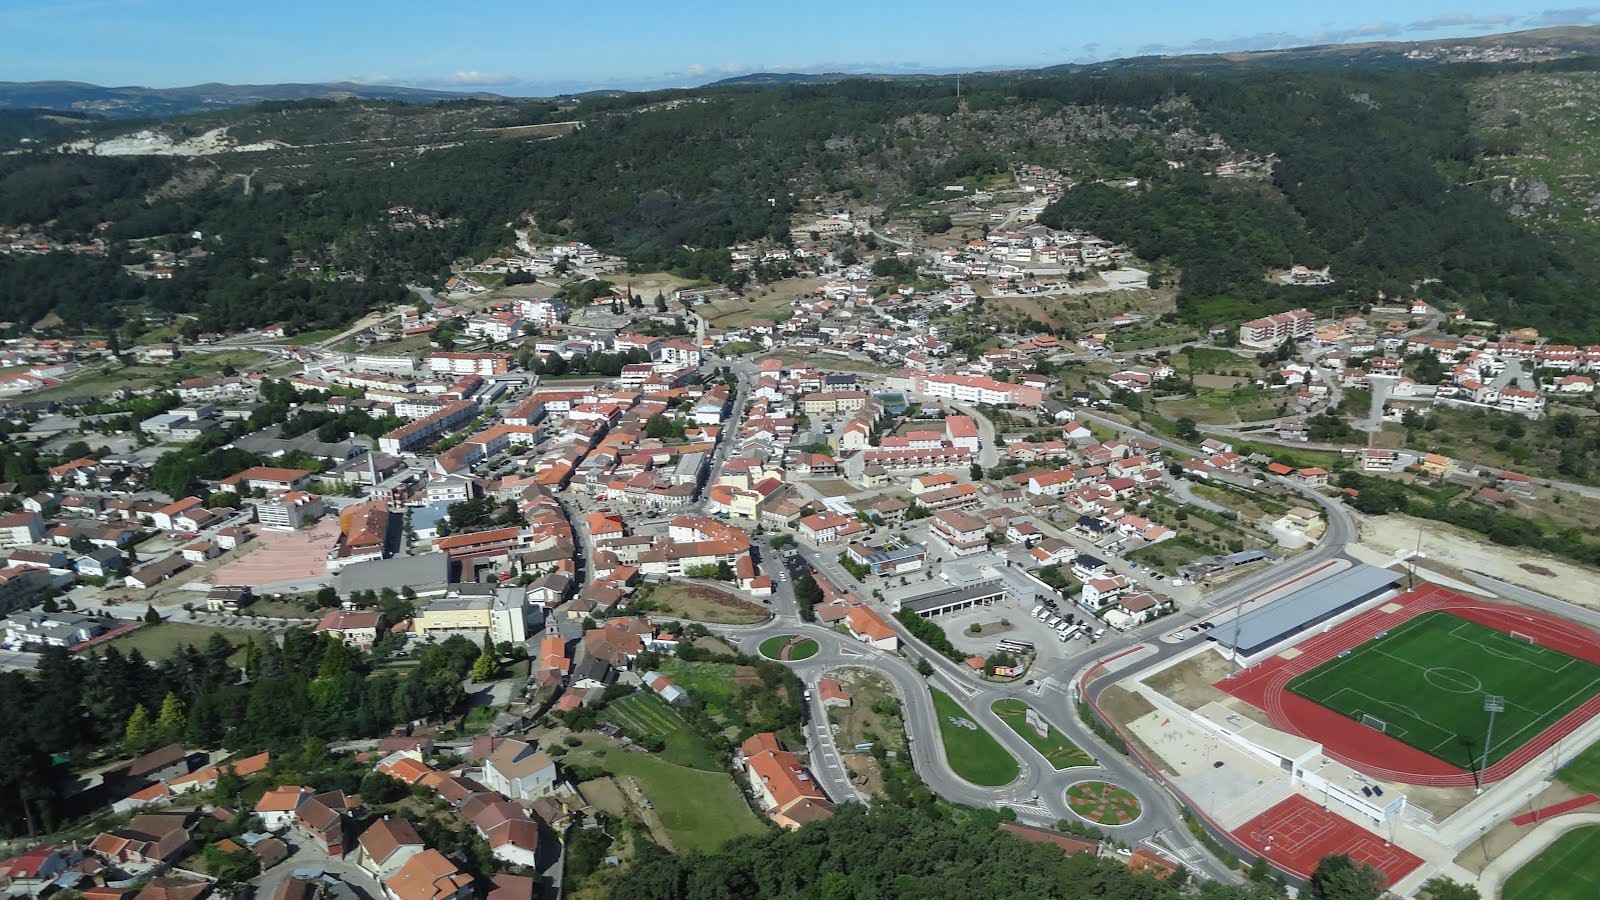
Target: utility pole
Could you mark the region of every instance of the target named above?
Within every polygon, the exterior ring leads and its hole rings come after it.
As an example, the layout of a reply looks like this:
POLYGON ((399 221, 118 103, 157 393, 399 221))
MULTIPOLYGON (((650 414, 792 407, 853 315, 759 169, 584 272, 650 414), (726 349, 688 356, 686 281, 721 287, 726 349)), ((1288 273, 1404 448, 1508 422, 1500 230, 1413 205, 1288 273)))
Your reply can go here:
POLYGON ((1484 695, 1483 708, 1489 715, 1485 741, 1480 765, 1478 773, 1476 793, 1481 793, 1484 788, 1484 781, 1487 765, 1487 760, 1492 744, 1492 734, 1495 715, 1505 710, 1505 701, 1502 696, 1494 695, 1484 695))

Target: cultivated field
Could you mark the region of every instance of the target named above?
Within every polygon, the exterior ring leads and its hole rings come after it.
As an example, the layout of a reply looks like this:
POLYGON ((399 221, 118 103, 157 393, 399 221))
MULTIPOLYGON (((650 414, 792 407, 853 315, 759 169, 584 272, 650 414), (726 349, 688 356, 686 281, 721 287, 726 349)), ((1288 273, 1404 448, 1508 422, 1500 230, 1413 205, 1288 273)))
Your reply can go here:
POLYGON ((707 771, 718 771, 720 767, 714 754, 694 732, 680 714, 654 694, 645 689, 609 704, 602 712, 600 719, 618 725, 633 740, 647 743, 657 739, 665 745, 660 754, 667 762, 707 771))

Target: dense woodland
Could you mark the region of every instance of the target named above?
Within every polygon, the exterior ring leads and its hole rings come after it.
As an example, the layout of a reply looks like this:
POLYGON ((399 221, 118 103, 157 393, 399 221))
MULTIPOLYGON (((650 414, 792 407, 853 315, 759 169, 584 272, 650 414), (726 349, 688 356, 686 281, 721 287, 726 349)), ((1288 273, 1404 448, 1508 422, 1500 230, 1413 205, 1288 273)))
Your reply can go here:
MULTIPOLYGON (((672 856, 653 846, 647 847, 609 891, 610 900, 739 900, 743 898, 853 900, 912 898, 919 900, 1098 898, 1105 900, 1171 900, 1180 896, 1211 900, 1282 900, 1288 893, 1261 868, 1244 884, 1232 887, 1211 882, 1192 884, 1185 871, 1167 881, 1132 873, 1119 859, 1066 854, 1055 845, 1030 843, 997 828, 1001 814, 955 807, 913 809, 881 802, 870 808, 846 804, 827 820, 793 832, 780 831, 734 841, 715 854, 672 856)), ((1382 894, 1379 874, 1342 856, 1327 858, 1298 896, 1307 900, 1375 900, 1382 894)), ((1477 892, 1436 881, 1436 900, 1475 900, 1477 892)))
MULTIPOLYGON (((194 748, 226 745, 232 751, 300 748, 309 737, 329 741, 383 735, 391 725, 450 712, 462 698, 462 681, 483 649, 459 636, 422 650, 417 666, 399 671, 372 671, 373 661, 339 642, 303 629, 290 629, 281 648, 266 640, 246 643, 242 668, 232 659, 240 648, 218 634, 202 647, 188 647, 153 666, 136 650, 123 654, 113 646, 89 658, 69 656, 61 647, 45 650, 37 673, 0 672, 0 757, 0 834, 26 834, 30 823, 40 831, 56 827, 72 812, 56 793, 57 776, 66 774, 62 760, 86 760, 107 749, 139 752, 172 740, 194 748)), ((404 617, 408 605, 402 597, 388 595, 375 600, 389 622, 404 617)))
MULTIPOLYGON (((1488 69, 1456 66, 1405 71, 1177 73, 973 80, 958 111, 951 85, 938 80, 715 88, 588 100, 576 111, 585 127, 557 140, 472 142, 401 159, 391 166, 343 165, 335 159, 259 177, 247 193, 239 177, 219 177, 211 161, 25 153, 0 158, 0 223, 49 223, 58 237, 87 237, 103 222, 114 260, 0 260, 0 317, 29 322, 53 308, 73 324, 109 326, 136 300, 222 328, 288 321, 310 327, 348 320, 367 306, 392 300, 405 281, 438 282, 454 259, 504 251, 512 224, 529 216, 541 231, 625 254, 637 267, 736 282, 723 247, 746 238, 785 240, 798 199, 822 192, 913 206, 951 180, 999 173, 1022 161, 1058 166, 1080 183, 1045 213, 1047 224, 1088 227, 1181 270, 1181 305, 1191 319, 1211 321, 1292 305, 1370 302, 1379 290, 1413 293, 1581 341, 1600 331, 1589 260, 1574 259, 1520 226, 1469 180, 1478 155, 1464 86, 1488 69), (182 250, 197 230, 210 259, 159 285, 137 282, 116 271, 131 241, 167 235, 167 246, 182 250), (1223 153, 1277 157, 1272 182, 1220 180, 1206 174, 1223 153), (1337 285, 1288 289, 1267 283, 1264 272, 1296 263, 1333 266, 1337 285), (453 222, 442 229, 394 229, 384 211, 398 203, 453 222), (296 258, 362 277, 365 284, 332 283, 289 274, 296 258), (1221 136, 1226 152, 1203 141, 1175 139, 1177 133, 1221 136)), ((315 116, 320 135, 331 138, 338 121, 322 106, 289 107, 280 117, 315 116)), ((508 106, 506 121, 554 115, 548 110, 508 106)))

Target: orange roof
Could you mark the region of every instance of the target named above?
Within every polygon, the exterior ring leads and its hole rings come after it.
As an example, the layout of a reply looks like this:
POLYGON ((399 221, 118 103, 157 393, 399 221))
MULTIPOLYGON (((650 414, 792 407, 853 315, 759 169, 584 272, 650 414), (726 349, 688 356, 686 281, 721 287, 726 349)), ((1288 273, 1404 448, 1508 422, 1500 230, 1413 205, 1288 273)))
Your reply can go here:
POLYGON ((855 606, 846 609, 846 618, 853 633, 862 634, 874 641, 895 637, 895 630, 873 610, 862 606, 855 606))
POLYGON ((306 478, 311 474, 308 470, 288 468, 260 466, 255 466, 246 469, 230 477, 223 479, 222 484, 231 485, 249 481, 294 482, 306 478))
POLYGON ((383 884, 397 900, 439 900, 450 897, 472 885, 472 878, 458 869, 455 864, 437 850, 429 848, 412 856, 392 875, 383 884))
POLYGON ((265 793, 258 802, 255 808, 255 812, 289 812, 295 810, 303 799, 311 795, 311 791, 307 788, 300 786, 281 786, 265 793))
POLYGON ((407 784, 414 784, 424 780, 426 776, 435 771, 429 765, 409 757, 401 757, 393 761, 380 764, 379 771, 407 784))
POLYGON ((753 735, 740 745, 740 751, 747 759, 765 752, 775 752, 782 749, 775 734, 770 732, 761 732, 753 735))

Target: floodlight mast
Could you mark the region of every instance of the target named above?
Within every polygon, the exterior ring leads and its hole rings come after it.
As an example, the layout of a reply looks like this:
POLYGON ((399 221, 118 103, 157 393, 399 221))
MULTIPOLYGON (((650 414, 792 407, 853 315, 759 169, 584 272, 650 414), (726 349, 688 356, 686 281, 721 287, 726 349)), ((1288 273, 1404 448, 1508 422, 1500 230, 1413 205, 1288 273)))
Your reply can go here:
POLYGON ((1485 695, 1483 699, 1483 708, 1489 715, 1485 741, 1480 764, 1477 774, 1477 779, 1476 793, 1483 792, 1488 757, 1492 744, 1492 738, 1494 719, 1496 714, 1505 710, 1505 698, 1498 695, 1485 695))

